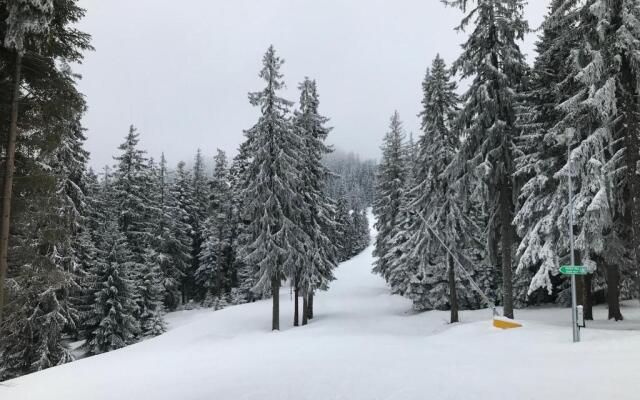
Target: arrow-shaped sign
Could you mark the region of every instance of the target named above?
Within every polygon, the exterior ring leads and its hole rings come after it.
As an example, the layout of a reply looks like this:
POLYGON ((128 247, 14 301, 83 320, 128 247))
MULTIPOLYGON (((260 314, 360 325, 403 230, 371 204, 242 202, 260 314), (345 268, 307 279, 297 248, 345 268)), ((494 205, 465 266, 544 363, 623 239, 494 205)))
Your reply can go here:
POLYGON ((589 271, 587 267, 583 266, 566 266, 566 265, 560 267, 560 273, 567 275, 587 275, 589 271))

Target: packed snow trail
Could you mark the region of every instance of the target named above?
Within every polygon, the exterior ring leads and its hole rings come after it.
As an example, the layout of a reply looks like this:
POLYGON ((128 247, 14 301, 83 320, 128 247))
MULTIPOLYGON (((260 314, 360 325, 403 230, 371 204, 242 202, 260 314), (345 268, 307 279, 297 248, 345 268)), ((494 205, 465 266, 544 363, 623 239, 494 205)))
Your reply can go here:
MULTIPOLYGON (((593 330, 583 331, 583 343, 572 345, 570 327, 562 324, 568 315, 567 309, 536 309, 516 312, 526 327, 504 332, 491 327, 489 310, 461 313, 463 324, 447 325, 448 312, 412 313, 408 300, 389 294, 382 279, 371 274, 372 247, 340 266, 330 290, 317 295, 315 303, 316 314, 309 326, 291 328, 293 303, 288 289, 281 292, 281 332, 270 332, 271 300, 227 308, 221 311, 197 310, 169 314, 171 330, 162 336, 113 352, 81 360, 0 384, 0 400, 241 400, 335 400, 513 399, 637 399, 640 394, 640 334, 636 332, 593 330)), ((623 309, 627 316, 639 317, 638 309, 623 309)))

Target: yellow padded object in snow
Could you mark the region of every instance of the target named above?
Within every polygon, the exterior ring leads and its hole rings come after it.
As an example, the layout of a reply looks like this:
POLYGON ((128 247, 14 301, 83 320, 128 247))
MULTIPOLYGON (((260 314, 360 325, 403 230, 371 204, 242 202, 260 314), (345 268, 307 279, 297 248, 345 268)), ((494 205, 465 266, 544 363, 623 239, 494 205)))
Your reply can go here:
POLYGON ((505 317, 494 317, 493 320, 493 326, 497 328, 504 329, 506 329, 519 328, 523 325, 510 319, 505 317))

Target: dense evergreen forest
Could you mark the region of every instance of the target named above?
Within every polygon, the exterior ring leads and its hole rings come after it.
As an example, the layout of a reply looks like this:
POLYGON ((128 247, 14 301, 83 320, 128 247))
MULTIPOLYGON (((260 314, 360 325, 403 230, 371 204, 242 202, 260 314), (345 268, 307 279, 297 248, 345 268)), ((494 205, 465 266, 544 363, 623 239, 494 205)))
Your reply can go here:
POLYGON ((337 150, 326 155, 323 160, 323 164, 332 172, 332 176, 327 183, 327 190, 331 198, 345 198, 350 208, 361 210, 373 204, 375 196, 375 184, 377 165, 376 160, 361 160, 355 153, 347 153, 337 150))
MULTIPOLYGON (((285 281, 303 298, 301 324, 313 317, 313 293, 327 288, 335 265, 359 252, 369 244, 369 227, 364 209, 370 205, 373 182, 371 165, 336 154, 328 167, 322 162, 333 150, 324 143, 329 134, 328 119, 320 114, 316 81, 307 78, 299 85, 300 101, 294 110, 293 103, 277 96, 283 84, 279 68, 283 62, 271 47, 265 55, 261 73, 266 87, 249 95, 249 102, 261 110, 261 118, 245 132, 245 140, 232 160, 220 149, 210 160, 199 150, 189 169, 184 162, 169 167, 162 153, 155 159, 139 146, 140 133, 134 127, 116 134, 125 136, 112 165, 97 172, 88 167, 89 153, 82 148, 86 136, 80 120, 87 107, 70 64, 82 61, 83 53, 91 50, 90 36, 73 28, 84 13, 75 0, 0 1, 0 36, 5 39, 0 51, 1 132, 5 161, 3 165, 4 193, 2 228, 4 244, 0 304, 0 381, 71 361, 74 357, 68 343, 81 341, 80 354, 91 355, 107 352, 166 331, 163 315, 168 311, 201 307, 217 309, 268 297, 285 281), (332 170, 331 164, 349 167, 332 170)), ((274 299, 273 329, 278 329, 279 317, 274 299)), ((292 323, 300 323, 297 309, 292 323)))
POLYGON ((469 282, 469 275, 489 297, 498 299, 506 317, 514 317, 514 308, 551 302, 570 303, 569 277, 559 274, 560 265, 570 265, 571 251, 570 232, 575 236, 576 262, 588 267, 589 273, 578 278, 578 301, 585 306, 585 317, 591 320, 593 304, 607 302, 609 319, 622 320, 620 300, 638 297, 639 283, 638 244, 640 220, 640 178, 638 174, 640 111, 638 101, 640 33, 640 3, 632 0, 552 0, 537 42, 534 66, 527 65, 519 46, 529 28, 523 17, 524 0, 486 0, 475 3, 457 0, 444 2, 467 13, 458 29, 469 31, 459 57, 449 68, 441 57, 436 57, 423 80, 422 134, 416 144, 406 140, 399 115, 394 113, 382 147, 383 155, 378 171, 377 194, 374 208, 379 232, 375 248, 379 258, 374 269, 386 279, 393 292, 409 297, 417 310, 452 309, 451 322, 457 321, 457 310, 486 306, 469 282), (469 84, 460 96, 456 78, 468 80, 469 84), (466 273, 460 276, 453 257, 464 263, 466 273))
POLYGON ((280 330, 279 289, 288 284, 296 306, 287 323, 305 326, 314 316, 314 293, 328 289, 338 263, 354 257, 370 244, 367 210, 371 206, 376 217, 375 272, 385 278, 393 293, 410 298, 416 310, 451 310, 451 322, 458 322, 458 310, 488 306, 479 291, 498 301, 506 317, 514 318, 514 309, 547 303, 568 304, 569 281, 558 268, 570 263, 573 234, 578 262, 590 271, 579 279, 579 296, 589 320, 594 303, 607 303, 609 319, 622 320, 620 300, 637 297, 640 290, 640 143, 640 0, 553 0, 539 34, 534 65, 528 65, 519 45, 531 30, 523 15, 525 0, 442 0, 465 14, 458 29, 468 34, 458 59, 449 65, 438 55, 424 76, 420 137, 407 139, 399 112, 392 114, 379 162, 332 149, 330 120, 321 113, 318 84, 308 77, 298 84, 297 102, 281 97, 286 83, 280 69, 284 62, 271 45, 257 68, 263 86, 248 94, 248 103, 260 113, 256 121, 248 121, 242 143, 233 157, 214 149, 198 150, 193 159, 169 166, 163 154, 148 154, 139 144, 140 134, 134 126, 112 134, 124 137, 112 164, 100 170, 90 169, 82 118, 88 106, 73 68, 92 47, 90 35, 75 28, 85 13, 76 0, 0 0, 0 139, 2 155, 2 212, 0 216, 0 381, 73 361, 74 357, 108 352, 166 332, 166 312, 202 307, 214 309, 271 298, 273 330, 280 330))

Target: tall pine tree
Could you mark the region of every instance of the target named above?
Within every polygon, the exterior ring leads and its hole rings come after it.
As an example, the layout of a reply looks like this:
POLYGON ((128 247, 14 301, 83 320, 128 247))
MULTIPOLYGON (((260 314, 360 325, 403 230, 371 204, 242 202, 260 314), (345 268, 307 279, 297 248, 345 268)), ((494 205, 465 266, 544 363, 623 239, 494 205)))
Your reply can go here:
POLYGON ((470 174, 479 169, 486 185, 486 208, 491 216, 489 226, 490 238, 500 241, 502 273, 502 295, 505 316, 513 318, 512 246, 514 235, 512 224, 514 209, 514 188, 513 175, 515 167, 515 149, 514 140, 518 134, 516 119, 516 95, 521 90, 522 80, 527 68, 523 55, 518 45, 528 31, 528 26, 523 17, 524 2, 520 0, 480 0, 473 2, 466 0, 445 0, 444 2, 461 8, 463 12, 468 12, 458 29, 464 29, 471 24, 473 28, 468 39, 462 46, 463 52, 453 66, 463 79, 472 78, 471 85, 462 98, 463 106, 459 115, 460 123, 463 127, 465 139, 459 151, 458 169, 463 174, 470 174))
POLYGON ((174 310, 181 304, 181 297, 180 293, 181 283, 185 273, 191 265, 191 249, 190 226, 185 222, 187 218, 177 203, 177 195, 174 185, 169 182, 167 166, 164 154, 162 154, 160 164, 154 174, 154 180, 153 189, 158 215, 153 233, 153 241, 152 248, 148 256, 148 262, 158 265, 160 269, 164 305, 167 309, 174 310))
POLYGON ((200 266, 195 276, 198 285, 206 288, 209 294, 214 294, 219 298, 230 288, 234 277, 230 268, 230 258, 232 234, 232 206, 231 189, 226 154, 219 149, 214 159, 214 173, 211 181, 210 214, 204 225, 204 240, 200 254, 200 266))
POLYGON ((243 196, 246 202, 247 216, 250 221, 247 231, 249 238, 244 250, 247 262, 259 266, 259 278, 255 288, 259 291, 270 288, 273 300, 272 329, 279 330, 279 287, 286 271, 291 271, 302 257, 305 233, 298 224, 303 215, 302 202, 299 186, 300 149, 303 145, 301 139, 292 128, 288 115, 291 103, 277 95, 284 86, 280 69, 284 61, 275 54, 275 49, 271 45, 263 58, 263 68, 259 75, 266 83, 266 87, 261 91, 248 94, 251 104, 259 108, 261 113, 258 123, 246 132, 249 142, 249 151, 251 158, 247 173, 243 196))
POLYGON ((376 192, 376 200, 374 204, 373 211, 377 218, 376 227, 378 233, 376 240, 374 254, 378 258, 375 262, 374 271, 387 279, 389 271, 388 259, 384 258, 391 247, 392 234, 394 229, 400 222, 400 211, 405 187, 406 171, 406 154, 403 142, 405 138, 399 114, 397 110, 391 117, 389 131, 386 135, 382 147, 382 160, 378 168, 376 192))
POLYGON ((200 149, 198 149, 195 156, 192 170, 190 186, 190 206, 188 209, 190 220, 191 229, 192 247, 191 251, 192 269, 194 276, 193 284, 194 296, 200 299, 204 298, 207 289, 203 287, 195 280, 195 275, 200 267, 201 252, 205 238, 206 221, 209 215, 209 199, 210 195, 209 191, 210 187, 207 176, 205 163, 200 149))
MULTIPOLYGON (((302 196, 305 210, 299 222, 302 229, 306 232, 308 240, 305 244, 305 256, 296 267, 293 273, 296 306, 298 301, 298 292, 301 291, 303 296, 307 299, 308 307, 303 310, 303 321, 313 315, 313 310, 308 309, 313 305, 312 299, 315 290, 326 290, 330 281, 334 279, 332 270, 336 267, 336 248, 330 238, 332 232, 334 228, 334 206, 326 193, 325 186, 329 173, 328 169, 322 164, 322 158, 332 150, 324 143, 331 129, 325 126, 329 119, 319 114, 319 100, 316 81, 307 78, 299 85, 300 95, 300 109, 296 112, 293 125, 302 141, 303 151, 300 168, 302 184, 302 196)), ((294 326, 298 321, 297 311, 294 316, 294 326)))
POLYGON ((187 235, 189 248, 189 264, 183 271, 181 284, 182 302, 186 304, 197 296, 196 292, 194 263, 191 259, 194 253, 193 248, 194 239, 193 216, 193 203, 192 176, 185 163, 181 161, 178 164, 175 173, 175 180, 171 188, 171 192, 175 205, 175 218, 180 228, 178 235, 187 235))
POLYGON ((145 335, 150 334, 157 334, 161 332, 163 310, 161 304, 163 294, 160 289, 160 273, 157 264, 149 262, 153 238, 153 225, 150 216, 157 216, 154 200, 152 195, 153 189, 152 169, 148 162, 145 151, 138 148, 139 136, 135 128, 131 126, 123 144, 119 148, 121 154, 115 158, 117 164, 114 176, 113 193, 117 214, 117 220, 120 230, 125 237, 131 257, 127 265, 127 277, 131 279, 133 284, 133 295, 137 304, 136 317, 140 319, 141 333, 145 335))

